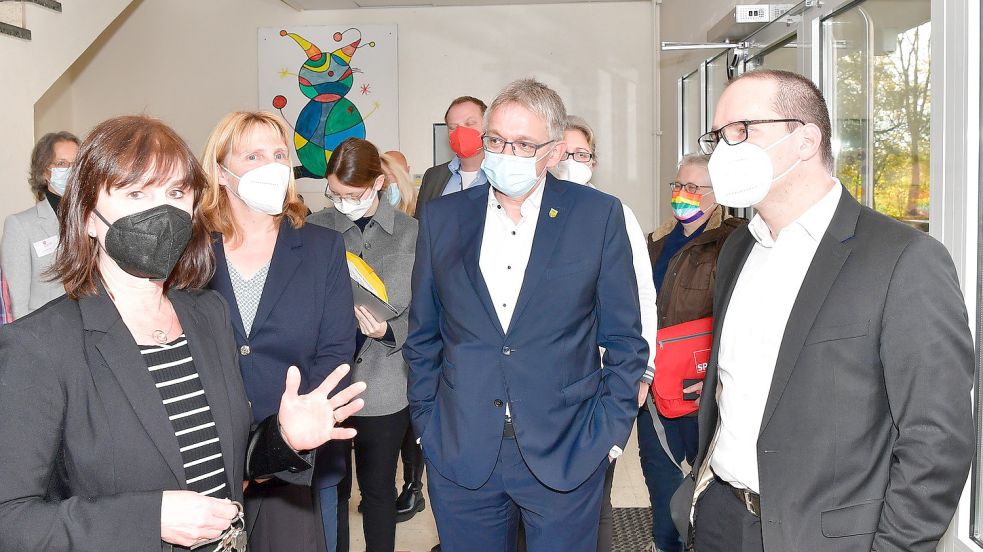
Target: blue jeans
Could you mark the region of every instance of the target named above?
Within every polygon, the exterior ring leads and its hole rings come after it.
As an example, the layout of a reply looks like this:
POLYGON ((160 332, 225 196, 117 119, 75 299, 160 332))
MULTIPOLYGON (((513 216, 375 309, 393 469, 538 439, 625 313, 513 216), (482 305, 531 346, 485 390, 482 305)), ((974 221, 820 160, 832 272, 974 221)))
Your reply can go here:
POLYGON ((321 514, 324 531, 327 552, 337 552, 338 516, 338 486, 333 486, 320 489, 319 494, 319 506, 321 514))
MULTIPOLYGON (((671 497, 683 480, 682 472, 670 459, 661 445, 648 408, 644 406, 640 410, 637 418, 639 451, 642 470, 652 505, 652 536, 657 548, 665 552, 681 552, 682 543, 672 521, 669 506, 671 497)), ((685 458, 691 465, 695 459, 698 447, 698 417, 665 418, 660 415, 659 419, 665 429, 667 442, 677 464, 685 458)))

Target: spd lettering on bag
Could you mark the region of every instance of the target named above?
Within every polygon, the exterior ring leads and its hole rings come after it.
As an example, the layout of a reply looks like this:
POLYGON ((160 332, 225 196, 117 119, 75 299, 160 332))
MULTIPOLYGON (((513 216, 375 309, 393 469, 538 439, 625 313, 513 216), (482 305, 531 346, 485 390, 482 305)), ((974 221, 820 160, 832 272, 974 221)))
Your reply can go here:
POLYGON ((694 361, 697 373, 705 373, 709 362, 710 356, 710 349, 703 349, 705 350, 693 351, 694 361))

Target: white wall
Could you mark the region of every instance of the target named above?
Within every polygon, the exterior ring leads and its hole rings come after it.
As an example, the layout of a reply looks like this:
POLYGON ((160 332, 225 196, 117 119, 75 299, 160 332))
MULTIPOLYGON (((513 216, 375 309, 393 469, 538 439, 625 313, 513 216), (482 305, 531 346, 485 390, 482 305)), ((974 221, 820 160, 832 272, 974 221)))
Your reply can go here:
MULTIPOLYGON (((658 185, 659 220, 670 220, 669 195, 666 184, 674 179, 678 157, 678 136, 679 132, 678 109, 678 79, 698 68, 700 63, 719 52, 719 50, 686 50, 661 52, 659 61, 660 81, 659 102, 661 110, 660 165, 657 181, 658 185)), ((734 0, 663 0, 660 9, 660 41, 705 42, 707 38, 707 31, 723 18, 738 2, 734 0)), ((757 0, 746 0, 739 3, 757 4, 762 2, 757 0)))
POLYGON ((24 5, 24 23, 33 33, 31 42, 1 35, 0 38, 0 140, 0 219, 29 206, 34 201, 26 182, 30 155, 34 142, 34 104, 45 92, 128 5, 132 0, 81 0, 63 2, 63 12, 59 13, 31 4, 24 5))
POLYGON ((372 9, 298 12, 275 0, 141 0, 97 42, 38 105, 37 131, 66 127, 82 135, 96 123, 115 114, 146 112, 169 122, 198 152, 215 122, 228 110, 270 108, 257 105, 257 27, 270 26, 397 23, 398 27, 400 144, 414 171, 420 173, 432 163, 432 123, 440 121, 450 100, 465 93, 490 100, 503 85, 515 78, 534 76, 558 90, 570 111, 592 121, 598 133, 600 165, 595 183, 633 206, 644 229, 653 228, 653 41, 652 4, 646 2, 505 6, 372 9))

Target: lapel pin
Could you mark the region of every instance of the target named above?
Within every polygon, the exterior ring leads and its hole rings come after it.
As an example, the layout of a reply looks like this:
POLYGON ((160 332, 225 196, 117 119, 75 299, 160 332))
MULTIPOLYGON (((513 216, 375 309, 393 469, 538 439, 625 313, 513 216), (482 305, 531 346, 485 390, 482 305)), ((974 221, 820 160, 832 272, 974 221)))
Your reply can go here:
POLYGON ((555 208, 551 208, 548 214, 550 218, 556 218, 558 214, 558 212, 555 208))

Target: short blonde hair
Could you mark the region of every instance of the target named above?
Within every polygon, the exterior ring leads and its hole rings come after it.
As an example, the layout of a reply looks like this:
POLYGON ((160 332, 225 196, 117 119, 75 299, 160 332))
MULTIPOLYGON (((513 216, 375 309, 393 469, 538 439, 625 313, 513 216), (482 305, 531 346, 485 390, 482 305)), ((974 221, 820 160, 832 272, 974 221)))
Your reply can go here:
POLYGON ((384 171, 393 177, 400 192, 400 200, 396 207, 401 211, 410 216, 414 215, 416 206, 418 193, 410 175, 404 170, 400 163, 396 161, 390 156, 386 154, 382 154, 381 159, 384 171))
POLYGON ((574 115, 568 115, 565 130, 575 130, 581 132, 587 140, 590 151, 593 156, 592 160, 596 163, 597 159, 596 142, 594 132, 586 120, 581 117, 574 115))
MULTIPOLYGON (((215 127, 209 137, 202 155, 201 163, 207 178, 207 185, 201 203, 201 207, 209 232, 219 232, 232 243, 239 243, 242 237, 241 232, 233 217, 227 192, 219 185, 219 171, 226 158, 238 145, 244 136, 256 126, 266 126, 276 132, 285 144, 290 146, 292 133, 276 115, 268 112, 233 112, 224 117, 215 127)), ((291 170, 282 213, 276 217, 278 223, 284 216, 288 218, 294 228, 300 228, 304 224, 307 208, 297 194, 293 174, 291 170)))

